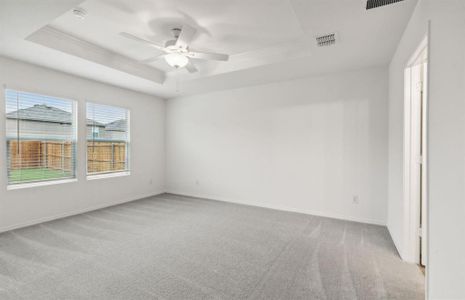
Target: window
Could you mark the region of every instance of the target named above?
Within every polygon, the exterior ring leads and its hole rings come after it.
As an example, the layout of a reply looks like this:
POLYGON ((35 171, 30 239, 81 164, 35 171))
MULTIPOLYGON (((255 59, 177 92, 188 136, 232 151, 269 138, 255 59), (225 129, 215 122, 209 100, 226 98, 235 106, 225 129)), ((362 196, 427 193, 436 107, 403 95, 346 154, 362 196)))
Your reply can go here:
POLYGON ((106 174, 129 171, 129 111, 123 108, 112 106, 97 104, 88 102, 86 106, 87 118, 87 175, 93 175, 106 174))
POLYGON ((48 96, 5 89, 6 115, 7 170, 9 186, 25 183, 49 181, 63 179, 75 178, 76 136, 76 116, 75 101, 48 96))

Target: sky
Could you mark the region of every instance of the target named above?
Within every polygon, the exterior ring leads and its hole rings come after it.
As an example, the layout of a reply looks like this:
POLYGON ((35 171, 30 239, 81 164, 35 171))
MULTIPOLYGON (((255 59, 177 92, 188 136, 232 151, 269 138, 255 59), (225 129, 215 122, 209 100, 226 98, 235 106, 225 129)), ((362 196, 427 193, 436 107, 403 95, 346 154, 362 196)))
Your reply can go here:
MULTIPOLYGON (((39 104, 43 104, 63 110, 72 113, 75 102, 77 101, 59 98, 43 95, 25 92, 21 92, 8 89, 5 91, 6 107, 6 113, 12 112, 20 109, 24 109, 39 104)), ((123 108, 87 102, 86 107, 86 112, 87 118, 105 124, 118 120, 125 119, 128 113, 128 110, 123 108)))

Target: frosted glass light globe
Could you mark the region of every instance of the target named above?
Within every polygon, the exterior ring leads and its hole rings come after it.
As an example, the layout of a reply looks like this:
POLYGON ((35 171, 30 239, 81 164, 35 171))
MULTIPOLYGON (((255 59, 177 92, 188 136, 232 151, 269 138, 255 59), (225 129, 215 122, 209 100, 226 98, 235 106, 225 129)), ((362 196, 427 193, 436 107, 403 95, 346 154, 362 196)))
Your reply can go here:
POLYGON ((170 53, 172 54, 167 54, 165 57, 166 62, 171 66, 176 68, 180 68, 184 67, 188 64, 189 60, 186 56, 176 53, 170 53))

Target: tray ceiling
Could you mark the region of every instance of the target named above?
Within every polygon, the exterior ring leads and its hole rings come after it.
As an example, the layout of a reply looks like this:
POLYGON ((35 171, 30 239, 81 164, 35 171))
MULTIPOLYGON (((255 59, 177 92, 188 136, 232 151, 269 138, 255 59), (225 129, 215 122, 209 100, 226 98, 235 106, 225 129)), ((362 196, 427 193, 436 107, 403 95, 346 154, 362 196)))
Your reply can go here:
POLYGON ((183 94, 197 93, 294 78, 304 76, 388 64, 413 10, 416 0, 408 0, 389 6, 369 11, 365 10, 366 0, 257 0, 252 1, 234 0, 121 0, 46 0, 47 5, 32 4, 24 6, 24 1, 8 1, 0 3, 0 14, 12 15, 27 21, 19 24, 11 18, 0 21, 4 29, 0 33, 0 54, 101 81, 168 98, 183 94), (197 50, 231 54, 230 62, 195 61, 200 73, 189 74, 184 70, 174 70, 162 60, 149 64, 143 64, 139 61, 156 55, 158 50, 120 37, 119 32, 129 32, 162 43, 172 38, 170 29, 187 24, 198 30, 191 46, 197 50), (317 47, 315 38, 318 34, 337 33, 336 45, 328 47, 317 47), (77 6, 87 11, 84 19, 77 18, 72 11, 77 6), (49 60, 50 55, 55 55, 56 60, 49 60))

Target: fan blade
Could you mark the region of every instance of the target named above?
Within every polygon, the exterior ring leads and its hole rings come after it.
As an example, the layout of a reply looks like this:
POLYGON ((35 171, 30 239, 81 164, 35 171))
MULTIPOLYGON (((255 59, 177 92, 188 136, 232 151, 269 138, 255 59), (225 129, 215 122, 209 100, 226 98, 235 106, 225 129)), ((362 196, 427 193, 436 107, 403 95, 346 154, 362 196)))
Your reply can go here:
POLYGON ((129 39, 147 44, 159 50, 166 51, 164 47, 157 44, 151 41, 147 40, 143 38, 138 37, 132 34, 124 32, 120 32, 120 35, 124 37, 129 39))
POLYGON ((142 63, 151 63, 161 59, 165 56, 165 54, 161 54, 163 55, 160 55, 152 57, 142 60, 139 61, 142 63))
POLYGON ((194 64, 190 61, 189 62, 186 66, 185 66, 189 73, 194 73, 198 71, 198 70, 194 64))
POLYGON ((188 57, 193 58, 207 60, 226 61, 228 61, 230 55, 217 53, 196 52, 191 51, 187 54, 188 57))
POLYGON ((181 32, 176 42, 175 46, 180 47, 186 49, 188 48, 188 46, 192 40, 196 32, 196 29, 187 25, 184 25, 182 28, 181 32))

